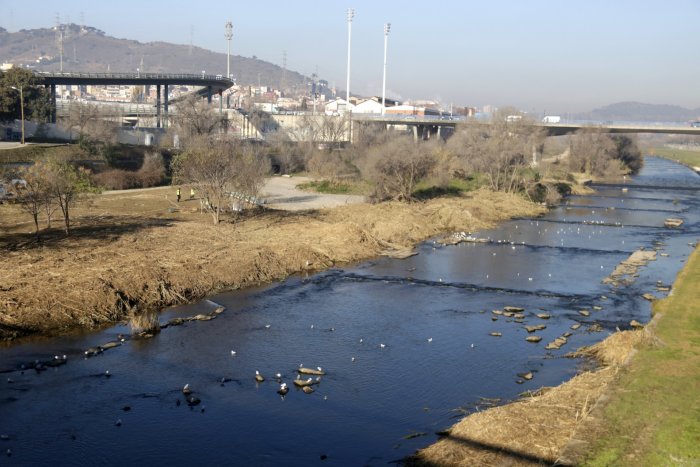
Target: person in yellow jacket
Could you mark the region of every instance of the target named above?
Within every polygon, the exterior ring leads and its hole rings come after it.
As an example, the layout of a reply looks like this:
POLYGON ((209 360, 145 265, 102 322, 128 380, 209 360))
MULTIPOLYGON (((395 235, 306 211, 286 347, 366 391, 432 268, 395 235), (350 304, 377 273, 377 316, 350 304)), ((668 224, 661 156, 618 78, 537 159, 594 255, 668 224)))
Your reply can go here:
POLYGON ((181 192, 180 187, 178 187, 176 193, 176 199, 179 204, 181 197, 181 192))

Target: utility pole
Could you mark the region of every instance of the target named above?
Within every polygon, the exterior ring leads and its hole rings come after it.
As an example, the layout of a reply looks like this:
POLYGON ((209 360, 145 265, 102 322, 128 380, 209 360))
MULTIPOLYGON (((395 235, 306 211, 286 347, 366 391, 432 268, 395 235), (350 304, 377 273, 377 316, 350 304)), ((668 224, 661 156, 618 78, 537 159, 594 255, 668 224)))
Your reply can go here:
POLYGON ((385 23, 384 28, 384 57, 383 74, 382 97, 382 106, 381 115, 385 115, 385 105, 386 83, 387 56, 387 50, 388 36, 390 31, 391 23, 385 23))
POLYGON ((233 29, 232 22, 228 21, 225 25, 225 37, 228 41, 227 60, 227 73, 226 75, 227 79, 231 79, 230 68, 230 58, 231 42, 233 35, 233 29))
POLYGON ((64 42, 64 26, 60 24, 59 29, 59 43, 60 67, 60 72, 63 72, 63 64, 64 42))
POLYGON ((348 44, 347 67, 346 95, 346 109, 349 110, 350 108, 350 80, 351 58, 351 30, 352 20, 354 16, 354 9, 348 7, 347 12, 348 34, 348 44))
POLYGON ((287 86, 287 81, 286 77, 287 71, 287 50, 283 50, 282 61, 282 77, 280 85, 280 92, 283 93, 287 86))

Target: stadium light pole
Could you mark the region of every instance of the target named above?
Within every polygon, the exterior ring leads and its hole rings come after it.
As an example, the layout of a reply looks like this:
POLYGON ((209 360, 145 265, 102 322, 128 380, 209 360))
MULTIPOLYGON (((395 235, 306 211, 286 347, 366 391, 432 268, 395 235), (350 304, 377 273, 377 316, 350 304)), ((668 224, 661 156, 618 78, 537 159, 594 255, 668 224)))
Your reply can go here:
POLYGON ((24 114, 23 91, 23 86, 20 85, 19 88, 11 85, 11 89, 18 90, 20 94, 21 119, 21 144, 24 145, 25 143, 25 131, 24 114))
POLYGON ((233 34, 233 29, 232 22, 228 21, 225 25, 225 37, 228 43, 227 58, 227 79, 231 79, 230 70, 230 56, 231 42, 233 34))
POLYGON ((383 74, 382 97, 382 106, 381 115, 385 115, 385 105, 386 83, 387 56, 387 50, 388 36, 390 31, 391 23, 385 23, 384 28, 384 55, 383 74))
POLYGON ((347 66, 347 70, 346 93, 346 111, 348 111, 350 107, 350 80, 351 58, 351 30, 352 20, 354 16, 354 9, 348 7, 347 12, 348 34, 348 43, 347 66))

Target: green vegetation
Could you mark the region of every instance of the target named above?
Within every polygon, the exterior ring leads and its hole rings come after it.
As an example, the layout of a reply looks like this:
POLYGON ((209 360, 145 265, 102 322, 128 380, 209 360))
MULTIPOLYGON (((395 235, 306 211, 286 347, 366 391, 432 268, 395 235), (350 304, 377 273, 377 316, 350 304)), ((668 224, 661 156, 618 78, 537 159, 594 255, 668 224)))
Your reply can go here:
POLYGON ((40 122, 46 122, 50 114, 50 94, 44 86, 39 85, 36 77, 31 71, 20 68, 13 68, 5 72, 0 73, 0 121, 5 121, 22 118, 22 111, 25 119, 40 122))
POLYGON ((414 197, 418 199, 428 199, 443 196, 455 196, 475 190, 487 184, 487 180, 477 174, 464 179, 460 178, 451 179, 447 185, 443 187, 437 187, 434 183, 427 181, 423 181, 419 183, 414 191, 414 197))
POLYGON ((679 161, 684 164, 691 167, 700 167, 700 151, 684 150, 663 147, 661 148, 652 148, 651 154, 676 161, 679 161))
POLYGON ((31 144, 20 147, 16 147, 8 149, 0 150, 0 164, 7 163, 32 162, 42 159, 54 157, 65 157, 82 151, 77 145, 55 144, 31 144))
POLYGON ((584 465, 595 466, 624 465, 634 466, 679 465, 698 465, 700 460, 700 318, 697 305, 700 301, 700 253, 696 250, 676 282, 673 294, 666 299, 655 303, 654 312, 660 314, 655 331, 658 343, 640 349, 628 369, 622 372, 617 388, 604 412, 604 430, 584 465))
POLYGON ((324 180, 319 181, 311 181, 297 185, 297 188, 304 190, 313 191, 320 193, 329 194, 365 195, 367 190, 363 184, 355 182, 347 182, 324 180))

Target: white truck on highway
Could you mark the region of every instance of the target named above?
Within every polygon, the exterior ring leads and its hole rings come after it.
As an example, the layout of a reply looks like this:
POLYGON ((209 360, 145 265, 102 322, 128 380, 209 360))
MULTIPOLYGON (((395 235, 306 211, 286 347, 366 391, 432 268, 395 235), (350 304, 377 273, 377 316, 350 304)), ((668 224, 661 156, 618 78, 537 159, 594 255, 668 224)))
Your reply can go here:
POLYGON ((561 121, 561 117, 559 116, 545 116, 542 120, 543 123, 560 123, 561 121))

